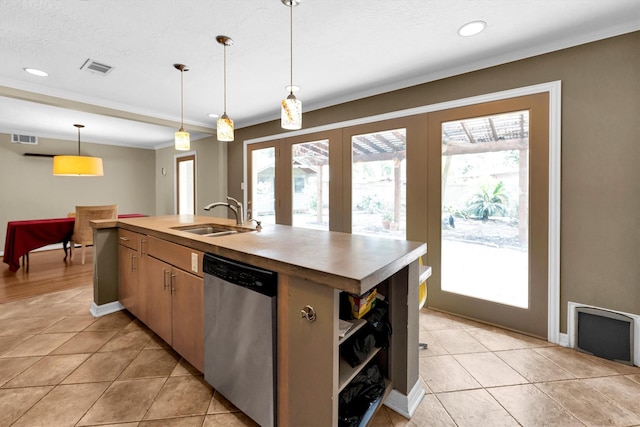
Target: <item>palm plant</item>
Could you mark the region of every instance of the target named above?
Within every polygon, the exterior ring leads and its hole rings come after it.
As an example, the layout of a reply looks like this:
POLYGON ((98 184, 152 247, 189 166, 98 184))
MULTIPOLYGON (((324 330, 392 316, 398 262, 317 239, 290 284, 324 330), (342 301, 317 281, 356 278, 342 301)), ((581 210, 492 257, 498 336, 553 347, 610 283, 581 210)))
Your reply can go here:
POLYGON ((491 189, 485 184, 481 185, 480 191, 472 196, 470 200, 467 203, 468 212, 473 215, 480 218, 484 221, 488 220, 489 216, 494 216, 498 214, 505 215, 507 211, 508 201, 508 197, 502 181, 500 181, 491 189))

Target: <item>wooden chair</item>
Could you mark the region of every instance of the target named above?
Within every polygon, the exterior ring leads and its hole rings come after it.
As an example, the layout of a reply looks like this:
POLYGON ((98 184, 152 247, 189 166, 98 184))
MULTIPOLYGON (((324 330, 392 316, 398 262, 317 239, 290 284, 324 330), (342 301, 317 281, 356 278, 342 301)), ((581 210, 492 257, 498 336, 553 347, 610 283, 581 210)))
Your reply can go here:
POLYGON ((90 223, 91 220, 106 219, 117 219, 117 205, 104 205, 102 206, 76 206, 74 229, 71 239, 71 259, 73 259, 73 250, 76 243, 81 246, 82 265, 85 263, 85 247, 89 245, 93 245, 93 230, 90 223))

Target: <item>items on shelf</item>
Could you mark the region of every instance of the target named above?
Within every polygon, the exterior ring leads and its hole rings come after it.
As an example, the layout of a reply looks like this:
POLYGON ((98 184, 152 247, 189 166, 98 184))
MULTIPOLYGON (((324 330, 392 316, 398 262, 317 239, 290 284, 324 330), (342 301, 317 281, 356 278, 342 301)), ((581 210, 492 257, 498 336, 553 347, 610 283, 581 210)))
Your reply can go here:
POLYGON ((350 294, 348 296, 349 301, 351 304, 351 313, 353 318, 360 319, 372 309, 375 305, 376 301, 376 296, 377 292, 376 288, 373 288, 361 296, 350 294))
POLYGON ((377 364, 373 363, 361 371, 342 391, 339 395, 338 424, 341 427, 355 427, 361 425, 365 416, 377 403, 385 392, 385 382, 383 377, 377 364))

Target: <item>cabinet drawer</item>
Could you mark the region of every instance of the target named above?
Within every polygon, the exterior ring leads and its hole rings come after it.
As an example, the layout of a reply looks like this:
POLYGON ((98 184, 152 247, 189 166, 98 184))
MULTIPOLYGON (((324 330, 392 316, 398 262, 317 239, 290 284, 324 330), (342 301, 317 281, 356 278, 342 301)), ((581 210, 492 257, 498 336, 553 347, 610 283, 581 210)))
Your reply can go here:
POLYGON ((199 277, 203 277, 202 270, 202 265, 203 253, 184 246, 163 240, 152 236, 148 236, 148 255, 168 263, 178 268, 191 273, 199 277))
POLYGON ((141 234, 131 231, 124 229, 118 228, 119 244, 132 249, 138 251, 140 243, 140 238, 141 234))

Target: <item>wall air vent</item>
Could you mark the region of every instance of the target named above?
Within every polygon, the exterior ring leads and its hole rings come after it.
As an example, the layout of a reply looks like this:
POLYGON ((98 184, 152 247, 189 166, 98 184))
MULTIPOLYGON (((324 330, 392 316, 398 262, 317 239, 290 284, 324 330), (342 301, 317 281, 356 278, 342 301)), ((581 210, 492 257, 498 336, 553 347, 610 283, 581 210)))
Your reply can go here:
POLYGON ((107 75, 112 71, 114 67, 101 63, 95 61, 91 59, 87 59, 80 68, 82 70, 86 70, 95 73, 103 75, 107 75))
POLYGON ((24 135, 16 134, 12 134, 12 143, 36 145, 38 144, 38 137, 36 136, 24 135))

